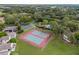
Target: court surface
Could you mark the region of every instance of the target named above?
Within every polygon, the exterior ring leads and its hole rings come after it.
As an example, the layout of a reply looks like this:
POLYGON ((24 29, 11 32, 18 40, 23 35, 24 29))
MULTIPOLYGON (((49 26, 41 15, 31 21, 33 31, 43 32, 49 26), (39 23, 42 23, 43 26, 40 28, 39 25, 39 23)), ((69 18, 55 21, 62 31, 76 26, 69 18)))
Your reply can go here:
POLYGON ((31 45, 35 46, 36 47, 41 48, 45 46, 47 42, 50 37, 50 34, 49 33, 45 33, 37 30, 31 30, 30 32, 22 34, 20 37, 20 39, 22 39, 27 42, 31 45))

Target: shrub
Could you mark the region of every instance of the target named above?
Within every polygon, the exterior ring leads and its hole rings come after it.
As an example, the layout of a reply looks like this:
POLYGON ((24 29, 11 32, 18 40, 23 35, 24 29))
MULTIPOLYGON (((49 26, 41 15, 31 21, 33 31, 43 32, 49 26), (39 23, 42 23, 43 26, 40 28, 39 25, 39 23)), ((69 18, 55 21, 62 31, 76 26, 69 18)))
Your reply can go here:
POLYGON ((24 31, 22 30, 18 30, 18 33, 22 33, 24 31))
POLYGON ((12 43, 16 43, 16 38, 12 38, 12 40, 11 38, 9 42, 12 43))
POLYGON ((76 32, 78 33, 74 33, 76 34, 74 35, 76 40, 79 41, 79 32, 76 32))

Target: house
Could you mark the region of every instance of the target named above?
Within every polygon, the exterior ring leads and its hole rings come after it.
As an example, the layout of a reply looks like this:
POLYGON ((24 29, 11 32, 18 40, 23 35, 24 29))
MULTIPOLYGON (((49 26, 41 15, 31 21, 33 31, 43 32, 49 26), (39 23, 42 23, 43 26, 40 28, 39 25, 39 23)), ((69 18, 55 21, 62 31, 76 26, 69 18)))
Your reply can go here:
POLYGON ((3 51, 7 51, 11 50, 12 46, 11 48, 11 43, 4 43, 6 44, 1 44, 0 47, 0 52, 3 51))
POLYGON ((15 51, 16 45, 16 43, 4 43, 6 44, 1 44, 0 47, 0 55, 7 55, 11 53, 11 51, 15 51))
POLYGON ((10 39, 15 38, 16 38, 16 36, 17 26, 12 26, 4 28, 3 32, 6 32, 10 39))
POLYGON ((4 36, 0 38, 0 43, 2 44, 7 43, 10 39, 10 37, 8 36, 4 36))
POLYGON ((3 31, 4 32, 16 32, 17 30, 17 26, 8 26, 10 27, 5 27, 3 31))
POLYGON ((7 36, 4 36, 0 38, 0 43, 2 44, 7 43, 10 39, 15 38, 16 38, 16 32, 7 32, 7 36))
POLYGON ((71 42, 70 39, 69 39, 72 34, 70 30, 68 28, 63 34, 62 36, 63 40, 69 43, 71 42))
POLYGON ((70 42, 69 38, 67 37, 69 36, 63 35, 63 39, 68 42, 70 42))
POLYGON ((1 50, 0 55, 10 55, 11 51, 2 51, 1 50))
POLYGON ((7 33, 7 36, 4 36, 0 38, 0 44, 1 42, 0 47, 0 55, 11 55, 9 54, 13 51, 15 51, 16 45, 16 43, 8 43, 9 40, 13 38, 16 38, 16 27, 6 27, 3 31, 7 33))
POLYGON ((51 29, 52 28, 51 25, 48 24, 48 25, 43 26, 48 29, 51 29))
POLYGON ((11 38, 9 39, 16 38, 16 32, 7 32, 7 35, 11 38))

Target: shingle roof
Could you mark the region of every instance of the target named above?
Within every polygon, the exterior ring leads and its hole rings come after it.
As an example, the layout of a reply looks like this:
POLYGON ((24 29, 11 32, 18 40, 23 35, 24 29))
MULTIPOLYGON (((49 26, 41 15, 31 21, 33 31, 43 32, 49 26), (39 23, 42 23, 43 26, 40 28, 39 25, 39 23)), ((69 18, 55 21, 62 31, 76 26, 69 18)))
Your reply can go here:
POLYGON ((16 36, 16 32, 8 32, 7 35, 11 38, 15 38, 16 36))
POLYGON ((4 40, 9 40, 9 36, 5 36, 0 38, 0 42, 2 42, 4 40))
POLYGON ((1 53, 0 51, 0 55, 6 55, 10 54, 10 51, 2 51, 1 53))
POLYGON ((11 43, 7 43, 5 44, 1 44, 0 47, 0 51, 6 50, 7 49, 11 49, 11 43))
POLYGON ((6 30, 16 30, 16 26, 12 26, 4 28, 4 32, 6 30))

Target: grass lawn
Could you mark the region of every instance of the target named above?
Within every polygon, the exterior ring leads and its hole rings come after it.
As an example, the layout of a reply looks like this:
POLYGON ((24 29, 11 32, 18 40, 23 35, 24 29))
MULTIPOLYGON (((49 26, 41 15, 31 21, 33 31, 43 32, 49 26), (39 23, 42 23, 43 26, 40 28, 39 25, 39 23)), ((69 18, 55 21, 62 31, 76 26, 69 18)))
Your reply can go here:
POLYGON ((73 46, 71 47, 63 42, 57 37, 56 37, 50 41, 44 50, 40 49, 37 48, 32 46, 25 42, 21 40, 17 39, 17 45, 16 50, 13 54, 26 55, 63 55, 61 54, 66 55, 70 55, 77 54, 75 55, 79 54, 79 45, 77 46, 73 46))
POLYGON ((0 37, 8 35, 4 32, 1 32, 0 30, 0 37))

